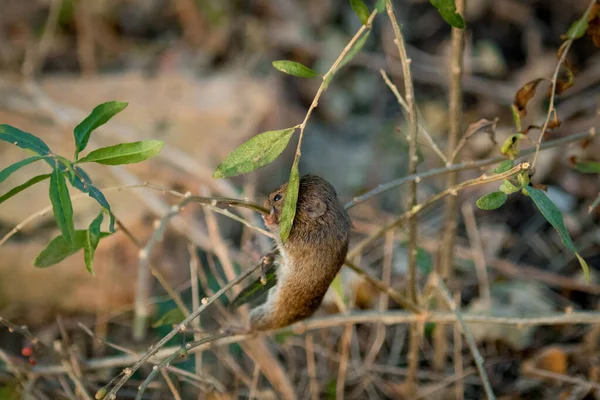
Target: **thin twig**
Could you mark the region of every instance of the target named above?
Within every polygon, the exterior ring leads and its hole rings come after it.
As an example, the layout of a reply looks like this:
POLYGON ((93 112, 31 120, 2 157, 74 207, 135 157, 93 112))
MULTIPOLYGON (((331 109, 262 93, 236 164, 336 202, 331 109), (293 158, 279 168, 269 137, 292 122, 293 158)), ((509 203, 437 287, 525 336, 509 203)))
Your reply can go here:
MULTIPOLYGON (((389 325, 432 322, 454 323, 458 320, 454 313, 444 312, 430 312, 419 314, 403 311, 392 310, 384 313, 373 311, 359 312, 331 315, 324 317, 307 319, 289 327, 269 332, 262 333, 262 335, 289 332, 298 334, 351 324, 383 323, 389 325)), ((530 317, 524 316, 504 317, 462 314, 463 322, 470 324, 491 324, 517 326, 551 326, 585 324, 600 325, 600 312, 566 312, 530 317)), ((162 348, 164 339, 146 353, 141 361, 138 356, 124 355, 85 360, 82 361, 82 370, 87 371, 125 366, 137 361, 142 365, 145 361, 162 359, 179 350, 179 346, 162 348)), ((237 343, 254 338, 257 334, 241 334, 228 336, 210 343, 195 346, 190 352, 203 351, 209 348, 237 343)), ((42 376, 61 374, 66 372, 62 365, 37 365, 31 368, 31 373, 42 376)), ((260 266, 256 266, 239 277, 234 284, 239 283, 260 266)), ((215 296, 221 295, 225 290, 221 289, 215 296)), ((133 369, 128 369, 128 374, 132 373, 133 369)), ((176 328, 175 334, 180 331, 176 328)))
MULTIPOLYGON (((465 376, 465 373, 463 369, 463 362, 462 349, 463 347, 462 338, 459 325, 454 323, 453 335, 454 345, 454 357, 453 355, 454 363, 454 371, 456 376, 465 376)), ((455 387, 455 392, 456 400, 464 400, 464 391, 463 378, 456 380, 455 387)), ((461 303, 461 299, 460 292, 457 292, 454 297, 454 302, 459 308, 461 303)))
MULTIPOLYGON (((499 163, 507 159, 501 155, 486 159, 474 161, 468 161, 430 170, 425 172, 410 175, 382 184, 362 195, 356 197, 351 201, 345 204, 345 209, 349 209, 372 198, 385 192, 409 182, 415 181, 419 182, 423 179, 438 176, 452 172, 485 167, 486 166, 499 163)), ((578 141, 581 141, 594 138, 596 134, 595 130, 591 129, 586 131, 557 139, 545 142, 540 146, 540 151, 578 141)), ((526 156, 536 152, 536 147, 531 147, 520 151, 518 159, 522 159, 526 156)))
POLYGON ((388 231, 395 228, 410 218, 417 215, 425 209, 446 196, 451 195, 455 195, 466 188, 479 185, 506 179, 522 171, 529 169, 529 164, 525 162, 519 164, 506 172, 489 176, 485 174, 477 178, 471 180, 465 181, 432 196, 423 202, 415 206, 410 210, 404 213, 378 231, 356 244, 348 253, 347 257, 351 258, 356 254, 360 253, 368 246, 384 235, 388 231))
POLYGON ((224 293, 250 275, 253 272, 259 268, 261 264, 257 264, 233 280, 223 287, 211 297, 203 299, 202 306, 195 310, 174 329, 153 346, 130 368, 126 368, 123 372, 123 376, 113 387, 107 395, 107 398, 111 399, 111 396, 116 396, 117 392, 130 377, 134 373, 152 356, 169 341, 180 332, 186 329, 187 325, 198 316, 211 304, 219 298, 224 293))
POLYGON ((165 369, 162 369, 160 372, 168 387, 172 395, 174 400, 182 400, 181 396, 178 391, 170 377, 165 369))
POLYGON ((473 256, 473 260, 475 264, 478 283, 479 283, 479 295, 487 304, 491 304, 491 297, 489 281, 487 271, 487 266, 482 242, 475 218, 473 207, 470 203, 466 202, 462 204, 462 212, 467 232, 471 246, 473 256))
POLYGON ((253 400, 256 396, 257 388, 258 384, 258 380, 260 376, 260 369, 258 364, 255 364, 252 380, 250 388, 249 397, 248 395, 249 400, 253 400))
MULTIPOLYGON (((448 139, 446 149, 449 164, 453 163, 458 153, 458 147, 459 137, 462 131, 463 119, 463 101, 462 84, 465 28, 461 29, 452 26, 451 33, 451 56, 449 66, 449 122, 448 139)), ((457 196, 448 196, 445 200, 445 207, 442 225, 441 239, 441 246, 438 254, 435 269, 444 279, 448 279, 453 275, 454 248, 456 236, 457 218, 457 196)), ((445 369, 448 348, 447 329, 444 325, 438 325, 435 330, 433 340, 434 353, 433 364, 436 370, 441 371, 445 369)), ((446 176, 446 187, 450 188, 457 184, 458 176, 456 172, 449 172, 446 176)), ((456 0, 456 13, 464 16, 466 0, 456 0)))
POLYGON ((307 370, 309 378, 310 391, 312 400, 319 400, 319 387, 317 379, 316 372, 315 355, 313 347, 313 333, 308 333, 305 338, 305 346, 307 362, 307 370))
POLYGON ((352 336, 353 324, 346 324, 339 346, 340 359, 336 383, 336 399, 343 399, 346 379, 346 375, 348 366, 348 360, 350 356, 350 344, 352 336))
MULTIPOLYGON (((408 107, 409 125, 409 151, 408 174, 415 174, 418 162, 417 151, 417 141, 418 131, 417 112, 410 66, 411 62, 407 54, 404 40, 395 15, 391 1, 387 0, 386 5, 386 10, 394 31, 394 42, 398 50, 403 73, 406 102, 408 107)), ((408 286, 409 298, 412 303, 418 304, 417 267, 416 263, 418 230, 416 215, 408 215, 408 241, 407 248, 408 270, 408 286)), ((410 329, 409 353, 408 358, 410 374, 407 378, 408 390, 409 395, 415 395, 417 391, 416 374, 418 366, 419 336, 418 327, 415 323, 410 329)), ((412 180, 409 185, 407 207, 413 210, 417 203, 417 182, 412 180)))
POLYGON ((406 299, 399 293, 394 289, 380 280, 372 276, 366 271, 358 266, 347 258, 344 263, 344 264, 357 273, 383 293, 385 293, 391 298, 398 304, 404 308, 413 312, 419 313, 423 311, 416 305, 410 301, 406 299))
POLYGON ((48 15, 41 38, 36 46, 29 46, 26 51, 24 61, 22 65, 21 72, 25 79, 31 79, 37 72, 40 67, 43 63, 54 38, 57 24, 60 13, 61 6, 63 2, 62 0, 51 0, 50 3, 48 15))
MULTIPOLYGON (((365 371, 369 371, 370 367, 375 361, 378 354, 385 340, 386 332, 385 326, 382 324, 376 324, 374 338, 368 352, 364 359, 363 363, 365 367, 365 371)), ((384 256, 382 268, 382 282, 386 285, 390 286, 393 256, 394 232, 392 231, 386 235, 384 247, 384 256)), ((385 292, 380 295, 377 309, 381 312, 387 311, 388 305, 388 296, 385 292)))
POLYGON ((495 398, 487 373, 484 366, 484 360, 477 347, 475 340, 468 327, 462 314, 457 310, 457 306, 452 299, 451 295, 443 281, 440 275, 434 272, 430 277, 429 281, 432 287, 436 288, 441 297, 449 308, 454 312, 457 322, 460 326, 466 342, 471 352, 483 385, 488 400, 494 400, 495 398))
MULTIPOLYGON (((190 275, 192 299, 192 309, 195 310, 200 307, 200 297, 198 284, 199 268, 200 263, 198 257, 195 246, 188 242, 188 252, 190 256, 189 266, 190 268, 190 275)), ((197 376, 200 377, 202 369, 202 353, 198 352, 195 356, 195 371, 197 376)), ((194 329, 199 331, 201 328, 201 316, 198 316, 198 318, 192 321, 191 325, 194 329)), ((201 338, 199 333, 194 332, 194 340, 200 340, 201 338)))
POLYGON ((596 391, 600 391, 600 384, 597 383, 590 380, 586 380, 579 378, 565 375, 554 372, 531 367, 524 366, 524 372, 541 378, 547 378, 580 386, 588 387, 592 388, 596 391))
MULTIPOLYGON (((182 369, 171 366, 165 368, 170 372, 197 382, 197 383, 205 385, 211 385, 216 388, 220 392, 225 392, 226 390, 224 385, 214 377, 207 374, 195 376, 195 375, 182 369)), ((108 368, 126 365, 138 359, 142 355, 130 349, 108 341, 95 335, 90 329, 81 323, 78 323, 79 328, 81 329, 95 341, 104 345, 115 349, 128 355, 132 361, 122 364, 105 367, 108 368)), ((159 364, 155 360, 151 359, 148 362, 159 364)), ((89 369, 89 365, 83 365, 86 367, 89 369)), ((198 352, 198 354, 202 354, 202 352, 198 352)))
MULTIPOLYGON (((386 84, 390 89, 395 96, 398 102, 404 110, 408 113, 409 111, 409 107, 402 97, 397 88, 389 78, 384 70, 380 68, 380 73, 383 79, 386 84)), ((431 148, 444 164, 447 165, 448 161, 429 133, 421 123, 419 123, 418 126, 421 132, 425 137, 431 148)))
MULTIPOLYGON (((565 41, 561 47, 562 51, 559 59, 556 65, 551 81, 551 90, 547 114, 538 139, 536 143, 536 149, 532 163, 532 168, 535 169, 535 167, 539 153, 540 147, 552 115, 557 112, 554 105, 558 76, 561 67, 565 61, 570 48, 575 39, 574 37, 571 37, 565 41)), ((589 15, 597 0, 591 0, 589 5, 579 21, 579 24, 587 24, 589 15)), ((575 36, 576 29, 573 34, 575 36)))

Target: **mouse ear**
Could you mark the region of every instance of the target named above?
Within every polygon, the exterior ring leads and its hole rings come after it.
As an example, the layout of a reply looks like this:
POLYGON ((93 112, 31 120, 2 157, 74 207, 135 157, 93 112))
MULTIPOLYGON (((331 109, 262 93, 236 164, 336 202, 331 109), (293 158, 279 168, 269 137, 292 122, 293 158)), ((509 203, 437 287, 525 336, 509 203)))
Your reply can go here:
POLYGON ((326 204, 322 199, 314 198, 309 201, 305 203, 303 207, 305 212, 310 218, 314 219, 319 217, 325 213, 326 209, 326 204))

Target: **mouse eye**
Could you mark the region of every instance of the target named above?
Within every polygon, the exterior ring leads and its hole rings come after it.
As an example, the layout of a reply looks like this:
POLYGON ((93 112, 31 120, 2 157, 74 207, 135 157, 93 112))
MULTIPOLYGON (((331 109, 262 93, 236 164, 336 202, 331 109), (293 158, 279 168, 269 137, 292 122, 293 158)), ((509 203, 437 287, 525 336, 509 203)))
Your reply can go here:
POLYGON ((274 196, 273 201, 275 201, 276 202, 281 200, 282 198, 283 197, 279 194, 278 194, 274 196))

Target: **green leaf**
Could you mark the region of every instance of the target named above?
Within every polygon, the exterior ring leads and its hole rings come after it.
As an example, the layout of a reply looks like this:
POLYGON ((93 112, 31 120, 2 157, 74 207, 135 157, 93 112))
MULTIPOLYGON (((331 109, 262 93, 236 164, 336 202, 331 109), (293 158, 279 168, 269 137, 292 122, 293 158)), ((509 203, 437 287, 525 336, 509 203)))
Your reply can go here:
MULTIPOLYGON (((75 230, 74 240, 70 242, 66 240, 64 236, 60 235, 52 240, 48 245, 36 258, 34 262, 34 265, 39 268, 44 268, 52 266, 77 252, 79 250, 83 248, 87 239, 87 230, 75 230)), ((100 235, 101 239, 111 234, 107 232, 102 232, 100 235)))
POLYGON ((514 161, 512 160, 506 160, 502 162, 492 171, 497 174, 502 173, 503 173, 509 170, 513 167, 514 163, 514 161))
POLYGON ((430 3, 437 9, 439 13, 447 23, 456 28, 464 29, 465 25, 464 19, 461 15, 456 12, 456 6, 454 0, 430 0, 430 3))
POLYGON ((73 210, 71 201, 65 178, 62 171, 58 168, 55 168, 52 173, 50 179, 50 183, 49 194, 55 219, 62 234, 68 242, 73 241, 75 233, 73 218, 73 210))
POLYGON ((476 202, 477 207, 483 210, 493 210, 498 208, 502 206, 506 201, 508 197, 507 194, 497 191, 499 192, 495 192, 489 193, 479 198, 476 202))
POLYGON ((293 164, 289 180, 280 222, 280 235, 282 242, 286 241, 291 231, 296 211, 297 200, 299 191, 299 183, 298 158, 296 158, 293 164))
POLYGON ((229 307, 233 309, 250 302, 256 300, 268 292, 268 290, 275 286, 277 280, 276 273, 276 266, 274 263, 265 271, 266 283, 264 286, 259 277, 247 287, 241 291, 235 299, 230 303, 229 307))
POLYGON ((213 178, 222 178, 235 176, 250 172, 270 163, 278 157, 287 145, 296 128, 294 127, 281 130, 271 131, 264 132, 253 137, 230 153, 226 159, 220 164, 213 174, 213 178))
POLYGON ((563 243, 570 250, 574 253, 578 253, 571 239, 563 220, 562 214, 558 208, 547 196, 544 191, 535 188, 531 186, 526 186, 524 189, 534 202, 542 214, 546 219, 555 229, 559 234, 563 243))
POLYGON ((521 132, 522 128, 521 122, 521 118, 519 110, 515 104, 512 104, 511 107, 512 116, 515 124, 516 130, 517 132, 521 132))
POLYGON ((576 162, 576 167, 577 171, 584 173, 600 173, 600 162, 588 161, 580 161, 576 162))
POLYGON ((319 74, 311 69, 297 62, 286 60, 278 60, 272 62, 273 67, 283 72, 297 77, 306 78, 311 78, 319 76, 319 74))
POLYGON ((12 189, 0 197, 0 204, 19 193, 24 190, 37 183, 49 178, 52 174, 45 174, 34 177, 30 179, 24 183, 12 189))
POLYGON ((387 2, 389 0, 378 0, 375 6, 375 10, 376 9, 378 13, 382 13, 385 11, 387 2))
POLYGON ((518 187, 508 180, 504 180, 498 189, 502 192, 508 195, 509 195, 518 191, 521 190, 521 187, 518 187))
POLYGON ((370 14, 368 9, 367 7, 362 0, 350 0, 350 1, 352 8, 364 26, 367 22, 370 14))
POLYGON ((151 327, 155 328, 166 325, 175 325, 181 323, 185 318, 182 312, 179 308, 175 308, 168 311, 158 320, 151 327))
POLYGON ((590 283, 590 278, 589 267, 587 263, 583 257, 581 257, 579 253, 575 253, 576 256, 584 273, 584 275, 585 279, 588 284, 590 283))
POLYGON ((69 178, 71 184, 76 188, 82 192, 88 194, 92 198, 96 200, 102 207, 108 211, 110 216, 109 230, 111 233, 115 233, 114 224, 114 219, 111 210, 110 206, 102 192, 92 184, 91 178, 87 174, 82 168, 76 166, 74 167, 75 175, 69 178))
POLYGON ((90 136, 93 131, 107 122, 113 117, 127 107, 128 102, 111 101, 99 105, 94 108, 88 117, 87 117, 79 124, 74 128, 74 135, 76 144, 75 159, 77 160, 79 153, 84 150, 87 145, 90 136))
POLYGON ((33 156, 20 161, 13 164, 4 169, 5 170, 0 171, 0 183, 4 181, 9 176, 14 172, 23 167, 41 159, 45 157, 41 156, 33 156))
POLYGON ((86 235, 86 240, 84 244, 84 259, 87 269, 90 274, 94 275, 93 268, 93 263, 95 252, 100 240, 101 234, 101 225, 103 221, 103 210, 98 215, 92 222, 90 225, 86 235))
POLYGON ((564 245, 577 256, 587 281, 589 282, 589 268, 586 262, 578 253, 576 248, 564 223, 562 214, 558 208, 543 191, 527 185, 524 189, 546 219, 554 228, 559 234, 564 245))
POLYGON ((520 140, 526 137, 526 136, 520 133, 516 133, 508 137, 502 146, 500 150, 502 154, 507 156, 508 158, 512 160, 517 157, 520 151, 520 140))
MULTIPOLYGON (((370 30, 367 30, 360 39, 355 42, 353 46, 341 62, 338 67, 337 70, 339 70, 345 66, 364 46, 370 34, 370 30)), ((333 77, 333 74, 328 75, 333 77)))
POLYGON ((588 28, 588 22, 587 18, 582 18, 577 20, 573 23, 569 29, 566 34, 567 39, 578 39, 582 37, 585 33, 588 28))
POLYGON ((81 163, 85 163, 94 162, 106 165, 118 165, 136 163, 149 159, 157 155, 163 149, 164 142, 157 140, 149 140, 127 143, 123 143, 98 149, 91 152, 87 155, 76 162, 81 163))
POLYGON ((48 155, 51 151, 44 141, 29 133, 25 132, 6 124, 0 124, 0 140, 6 141, 24 149, 31 150, 40 155, 48 155))

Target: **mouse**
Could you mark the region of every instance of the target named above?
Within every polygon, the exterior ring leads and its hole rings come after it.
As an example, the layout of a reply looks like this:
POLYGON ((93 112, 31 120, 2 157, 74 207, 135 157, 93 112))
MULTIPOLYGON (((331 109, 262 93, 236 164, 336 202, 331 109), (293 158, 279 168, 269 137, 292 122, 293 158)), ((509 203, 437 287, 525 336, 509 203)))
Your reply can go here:
POLYGON ((311 316, 319 307, 330 285, 342 266, 346 257, 352 224, 349 216, 338 198, 335 188, 323 178, 315 175, 306 175, 300 178, 296 212, 290 234, 284 243, 280 236, 280 220, 288 186, 287 182, 274 190, 264 201, 265 208, 269 210, 269 215, 262 215, 266 226, 274 235, 279 256, 279 265, 276 271, 276 283, 269 291, 265 302, 251 310, 249 317, 249 331, 271 330, 284 327, 311 316))

